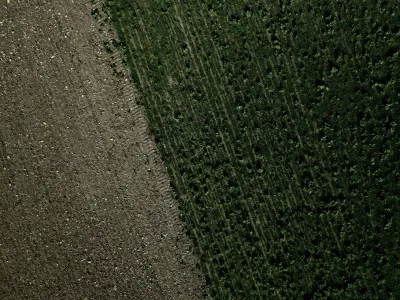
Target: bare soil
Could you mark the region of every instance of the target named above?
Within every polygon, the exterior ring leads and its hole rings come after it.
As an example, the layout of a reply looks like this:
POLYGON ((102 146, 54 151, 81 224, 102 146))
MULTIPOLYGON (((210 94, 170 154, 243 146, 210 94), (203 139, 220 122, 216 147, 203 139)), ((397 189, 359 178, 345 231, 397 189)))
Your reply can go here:
POLYGON ((178 208, 170 193, 168 179, 147 128, 145 115, 135 102, 135 93, 126 70, 118 79, 109 64, 116 61, 118 70, 122 70, 118 55, 110 56, 103 50, 103 42, 110 35, 99 31, 99 25, 91 17, 92 6, 84 0, 0 0, 0 299, 195 299, 201 296, 202 280, 196 269, 196 262, 190 251, 190 244, 180 224, 178 208))

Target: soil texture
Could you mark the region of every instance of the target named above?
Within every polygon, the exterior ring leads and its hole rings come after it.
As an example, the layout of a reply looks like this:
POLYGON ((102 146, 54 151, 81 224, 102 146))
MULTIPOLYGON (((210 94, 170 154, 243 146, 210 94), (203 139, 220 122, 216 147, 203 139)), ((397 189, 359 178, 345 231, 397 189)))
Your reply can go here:
POLYGON ((168 178, 147 128, 145 115, 135 102, 136 97, 128 72, 121 67, 121 60, 116 53, 112 57, 104 51, 103 42, 111 36, 91 17, 92 5, 83 0, 0 0, 0 299, 197 299, 202 292, 202 280, 196 269, 196 262, 190 251, 190 244, 180 223, 178 206, 171 195, 168 178), (114 75, 116 69, 120 76, 114 75))

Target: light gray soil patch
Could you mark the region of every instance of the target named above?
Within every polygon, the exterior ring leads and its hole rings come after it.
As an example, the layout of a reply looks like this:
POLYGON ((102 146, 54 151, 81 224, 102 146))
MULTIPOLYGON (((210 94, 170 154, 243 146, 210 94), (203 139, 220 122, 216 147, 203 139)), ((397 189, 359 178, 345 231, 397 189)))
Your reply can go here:
POLYGON ((135 94, 127 75, 118 79, 112 75, 111 59, 103 49, 104 34, 100 33, 96 23, 91 17, 91 6, 83 0, 22 1, 12 0, 0 0, 0 299, 194 299, 200 297, 202 281, 195 267, 196 263, 190 252, 189 243, 179 222, 179 211, 170 194, 168 180, 147 129, 145 116, 135 103, 135 94))

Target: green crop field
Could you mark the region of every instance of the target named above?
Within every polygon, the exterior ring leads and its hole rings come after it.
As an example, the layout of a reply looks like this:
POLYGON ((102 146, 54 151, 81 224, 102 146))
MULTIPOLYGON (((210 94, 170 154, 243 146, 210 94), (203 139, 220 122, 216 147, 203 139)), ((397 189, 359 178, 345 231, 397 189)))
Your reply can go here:
POLYGON ((192 240, 201 270, 206 278, 208 295, 217 299, 400 299, 400 202, 400 1, 356 0, 351 1, 315 0, 301 1, 279 0, 197 0, 183 1, 161 0, 106 0, 103 9, 118 32, 119 40, 116 44, 124 54, 148 117, 150 127, 169 173, 187 232, 192 240))

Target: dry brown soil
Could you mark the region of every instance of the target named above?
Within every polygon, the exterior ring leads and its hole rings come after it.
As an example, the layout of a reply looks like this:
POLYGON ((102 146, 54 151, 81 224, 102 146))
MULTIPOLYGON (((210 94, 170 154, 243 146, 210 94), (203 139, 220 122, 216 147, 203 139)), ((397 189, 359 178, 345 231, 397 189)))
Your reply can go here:
POLYGON ((135 94, 128 75, 118 78, 112 75, 111 60, 120 61, 117 54, 112 59, 103 49, 103 41, 110 37, 99 31, 99 26, 91 17, 91 5, 82 0, 0 0, 0 299, 196 299, 200 296, 202 281, 196 270, 193 256, 179 220, 177 205, 170 195, 168 179, 147 128, 145 116, 135 103, 135 94))

